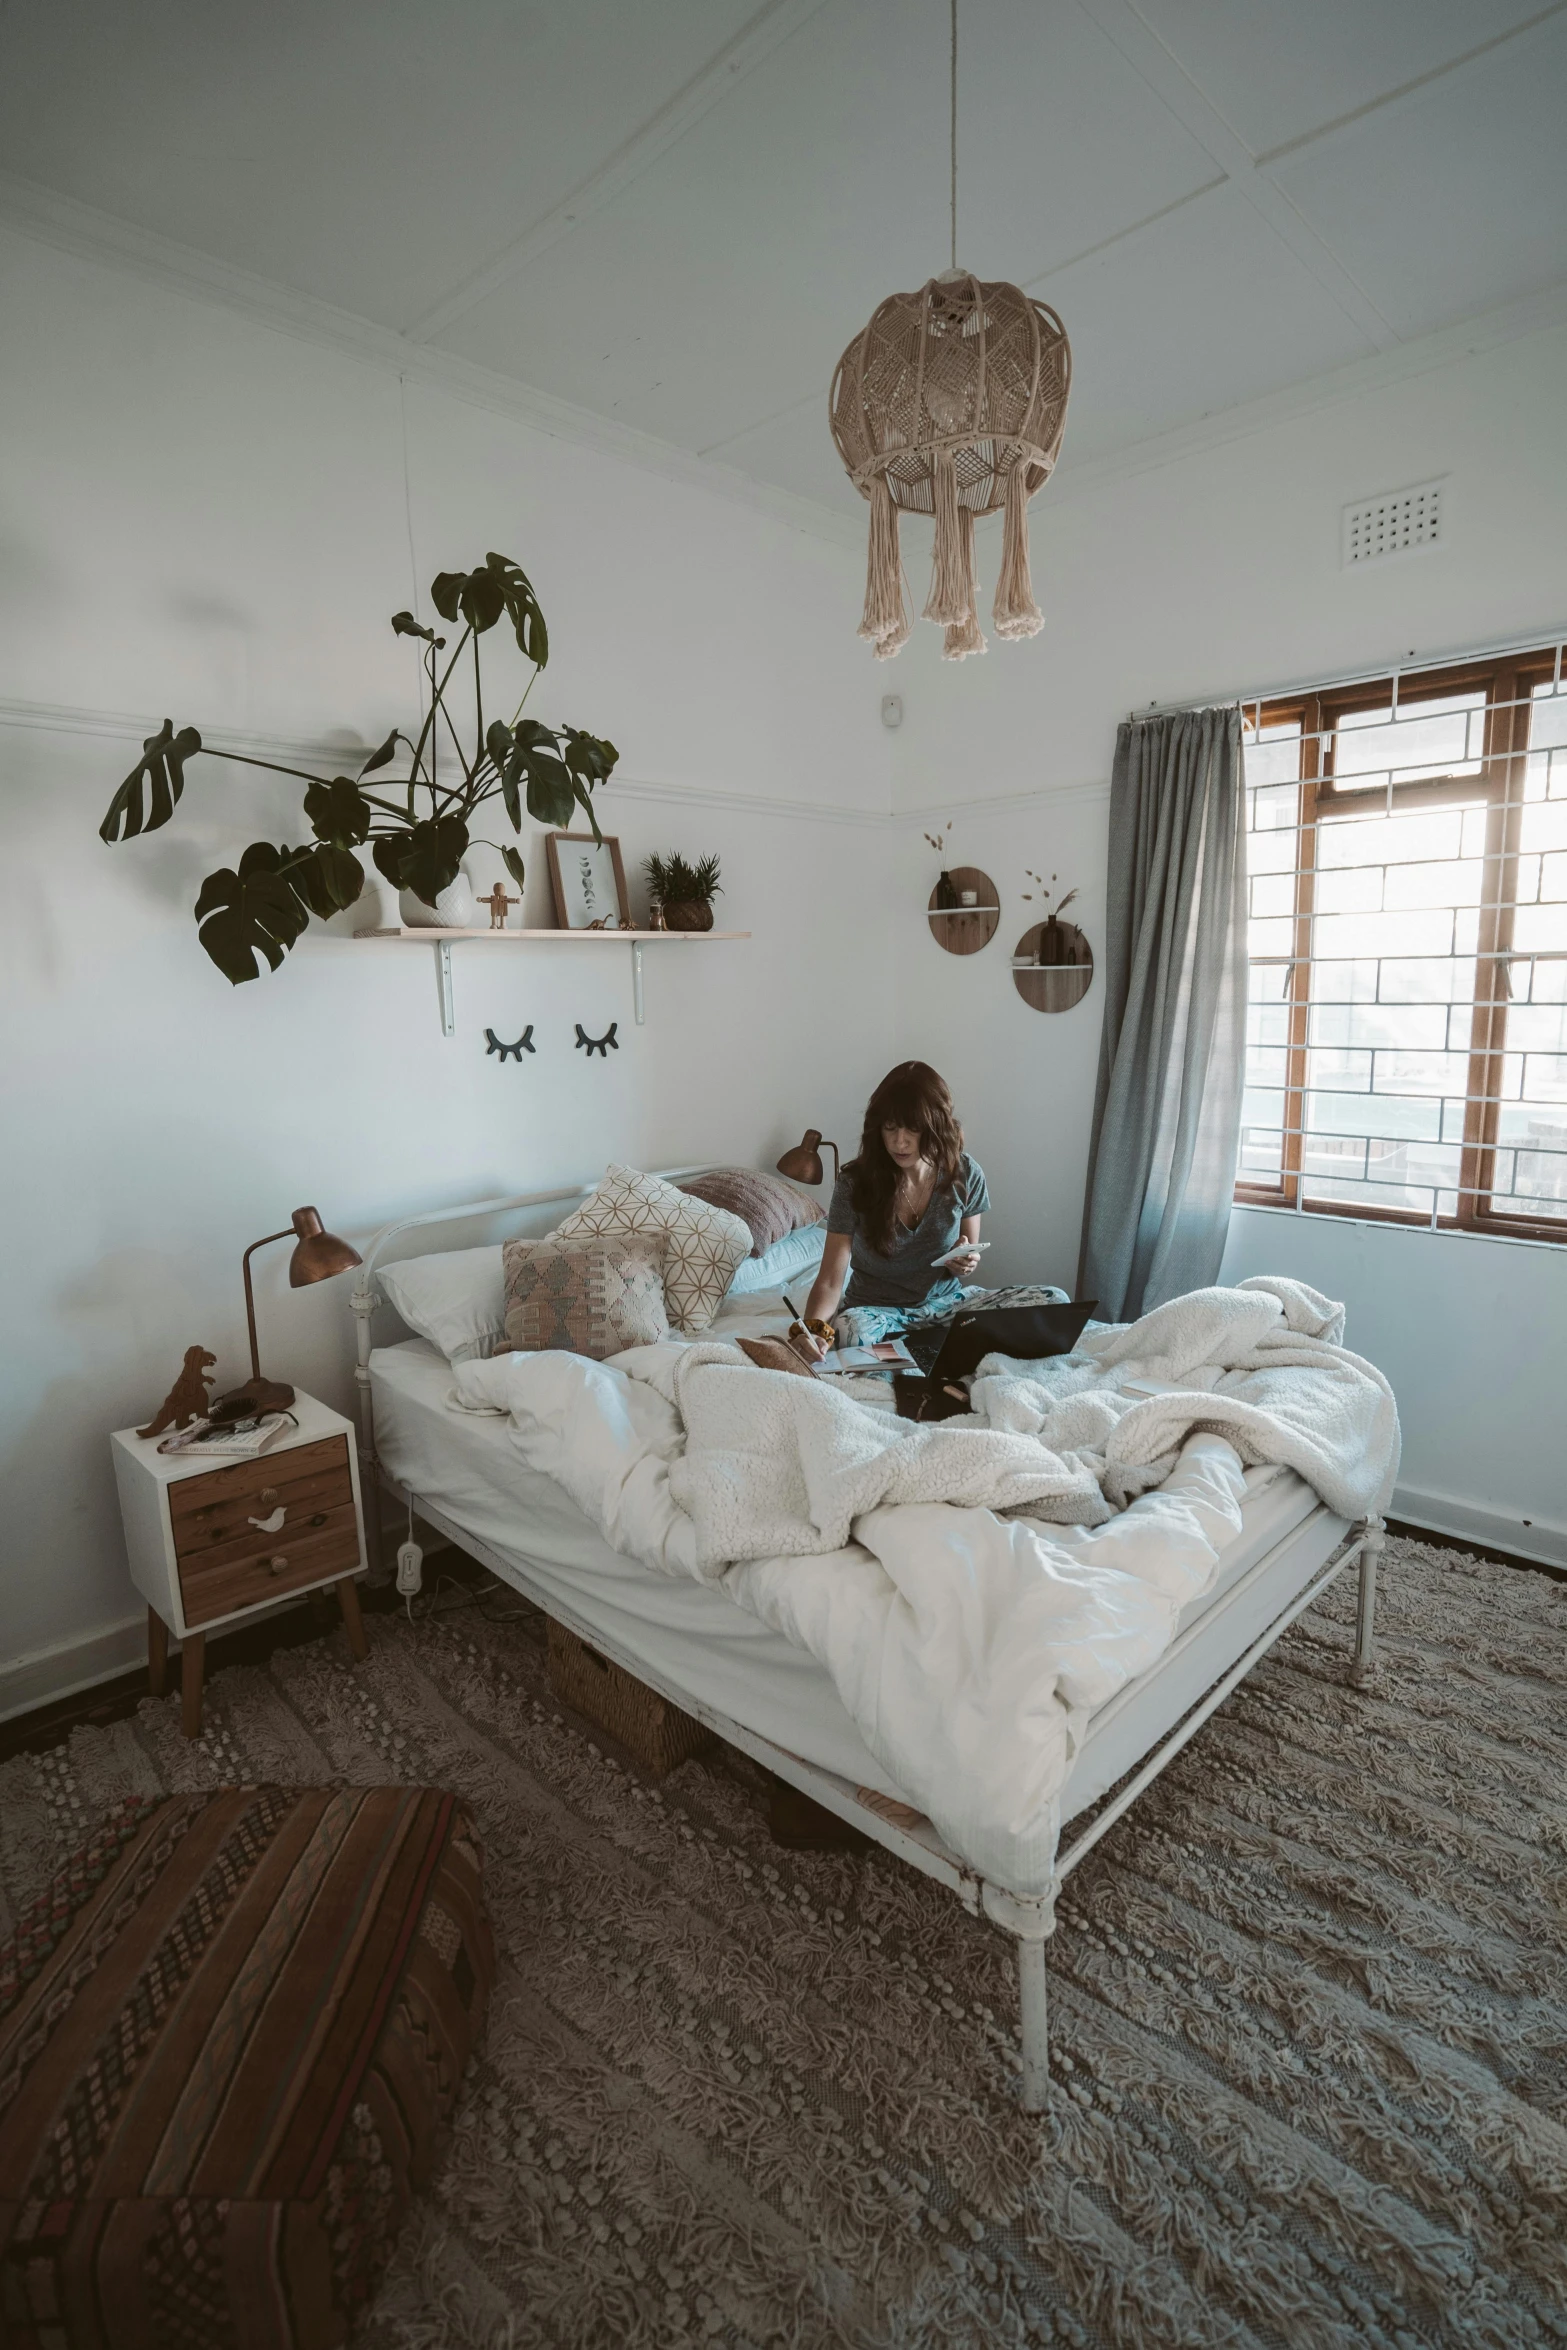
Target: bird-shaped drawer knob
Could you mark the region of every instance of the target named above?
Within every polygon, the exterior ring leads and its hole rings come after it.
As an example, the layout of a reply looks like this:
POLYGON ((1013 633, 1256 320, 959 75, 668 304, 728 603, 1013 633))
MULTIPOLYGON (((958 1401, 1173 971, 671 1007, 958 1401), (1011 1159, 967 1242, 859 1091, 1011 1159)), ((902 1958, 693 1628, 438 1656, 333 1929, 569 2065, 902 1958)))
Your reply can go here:
MULTIPOLYGON (((277 1504, 266 1517, 250 1516, 246 1522, 255 1530, 270 1534, 276 1533, 283 1527, 287 1514, 285 1505, 277 1504)), ((276 1501, 275 1489, 262 1491, 259 1500, 263 1505, 276 1501)))

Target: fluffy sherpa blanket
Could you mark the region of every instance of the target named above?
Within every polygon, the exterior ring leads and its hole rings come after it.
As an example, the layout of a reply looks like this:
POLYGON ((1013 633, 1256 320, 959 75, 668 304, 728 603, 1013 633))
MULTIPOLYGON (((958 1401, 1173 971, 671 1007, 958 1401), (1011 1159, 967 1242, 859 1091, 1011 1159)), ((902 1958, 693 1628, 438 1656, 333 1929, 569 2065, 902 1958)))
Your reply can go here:
POLYGON ((561 1485, 613 1546, 660 1572, 706 1579, 818 1658, 887 1774, 979 1872, 1023 1893, 1048 1887, 1057 1830, 1057 1800, 1088 1718, 1167 1647, 1182 1609, 1213 1582, 1221 1551, 1240 1529, 1244 1458, 1288 1463, 1346 1517, 1379 1506, 1397 1470, 1397 1417, 1385 1380, 1341 1347, 1343 1312, 1297 1283, 1274 1281, 1194 1293, 1131 1325, 1102 1332, 1061 1363, 981 1365, 973 1414, 926 1428, 898 1421, 825 1383, 757 1369, 725 1341, 664 1342, 599 1364, 564 1353, 501 1356, 455 1368, 459 1401, 507 1413, 517 1450, 561 1485), (1154 1378, 1178 1392, 1128 1396, 1124 1381, 1154 1378))

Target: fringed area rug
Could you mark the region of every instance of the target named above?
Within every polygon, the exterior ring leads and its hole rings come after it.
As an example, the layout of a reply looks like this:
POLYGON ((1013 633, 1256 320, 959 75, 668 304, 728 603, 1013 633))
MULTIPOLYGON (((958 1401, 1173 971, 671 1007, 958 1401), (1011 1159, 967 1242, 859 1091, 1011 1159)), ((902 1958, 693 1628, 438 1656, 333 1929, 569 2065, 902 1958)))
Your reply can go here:
POLYGON ((546 1684, 540 1619, 487 1620, 508 1598, 424 1622, 377 1619, 369 1663, 352 1669, 339 1636, 212 1678, 201 1741, 180 1738, 176 1698, 0 1771, 0 1888, 13 1911, 117 1797, 238 1781, 431 1780, 461 1791, 481 1819, 501 1965, 486 2052, 468 2084, 447 2158, 358 2340, 368 2350, 679 2345, 1242 2345, 1515 2350, 1567 2343, 1567 1587, 1435 1547, 1390 1544, 1377 1677, 1365 1692, 1346 1684, 1351 1590, 1310 1612, 1071 1880, 1050 1952, 1054 2084, 1051 2112, 1029 2120, 1014 2105, 1017 2010, 1011 1943, 884 1853, 791 1855, 769 1841, 761 1776, 726 1752, 651 1788, 556 1707, 546 1684))

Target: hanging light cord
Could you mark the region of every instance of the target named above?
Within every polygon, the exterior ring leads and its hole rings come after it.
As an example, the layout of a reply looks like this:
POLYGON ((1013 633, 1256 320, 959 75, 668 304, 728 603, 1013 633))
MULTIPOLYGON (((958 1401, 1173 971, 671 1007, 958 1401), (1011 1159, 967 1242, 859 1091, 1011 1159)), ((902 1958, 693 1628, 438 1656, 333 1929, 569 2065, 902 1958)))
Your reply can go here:
POLYGON ((951 228, 951 268, 957 270, 957 0, 950 0, 950 206, 951 228))

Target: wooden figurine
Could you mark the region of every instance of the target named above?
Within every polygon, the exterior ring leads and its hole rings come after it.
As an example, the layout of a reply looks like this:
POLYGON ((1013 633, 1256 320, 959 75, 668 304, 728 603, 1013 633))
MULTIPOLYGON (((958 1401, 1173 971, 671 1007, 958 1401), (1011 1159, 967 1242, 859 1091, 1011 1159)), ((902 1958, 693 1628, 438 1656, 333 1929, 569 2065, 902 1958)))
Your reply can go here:
POLYGON ((209 1366, 215 1365, 216 1356, 197 1344, 186 1349, 181 1372, 150 1423, 136 1432, 139 1437, 146 1439, 160 1435, 168 1429, 181 1430, 208 1413, 209 1366))
POLYGON ((505 929, 507 909, 521 903, 520 897, 513 897, 507 893, 502 882, 497 881, 489 893, 478 898, 477 903, 490 907, 490 929, 496 931, 505 929))

